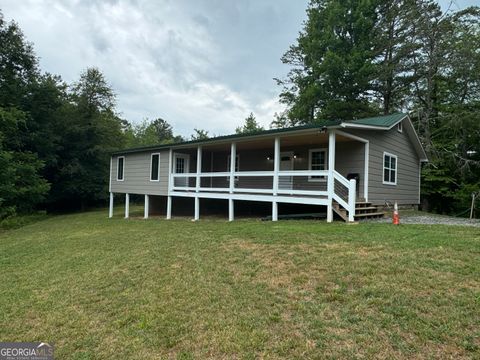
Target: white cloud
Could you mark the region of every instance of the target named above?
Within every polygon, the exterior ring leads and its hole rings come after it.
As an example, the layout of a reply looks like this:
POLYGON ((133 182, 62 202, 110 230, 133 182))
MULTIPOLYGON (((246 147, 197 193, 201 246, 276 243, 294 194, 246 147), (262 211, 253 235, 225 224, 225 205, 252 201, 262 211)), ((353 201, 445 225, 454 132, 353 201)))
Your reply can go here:
MULTIPOLYGON (((118 96, 118 110, 130 121, 138 121, 144 118, 162 117, 172 124, 176 132, 187 135, 193 132, 193 128, 207 129, 212 134, 223 134, 232 132, 252 110, 262 125, 269 126, 274 114, 282 109, 277 100, 278 90, 272 80, 272 76, 278 76, 278 68, 271 69, 269 54, 279 64, 279 53, 257 53, 264 43, 256 43, 258 28, 249 33, 249 21, 261 22, 267 8, 262 8, 262 18, 252 19, 252 7, 257 10, 258 4, 228 6, 223 2, 208 2, 156 1, 146 2, 126 1, 27 1, 7 0, 2 9, 7 19, 14 18, 24 31, 27 39, 34 42, 34 48, 41 59, 40 64, 43 70, 61 75, 68 82, 75 81, 82 70, 89 66, 96 66, 105 74, 118 96), (236 16, 230 20, 238 27, 232 30, 227 16, 236 16), (268 58, 268 62, 262 61, 262 57, 268 58)), ((284 44, 277 39, 278 47, 285 50, 292 39, 287 39, 284 44)), ((281 13, 276 13, 276 21, 282 24, 281 13)), ((268 39, 263 29, 261 36, 268 39)), ((304 4, 299 4, 300 10, 304 10, 304 4)), ((264 29, 271 31, 271 24, 264 29)))

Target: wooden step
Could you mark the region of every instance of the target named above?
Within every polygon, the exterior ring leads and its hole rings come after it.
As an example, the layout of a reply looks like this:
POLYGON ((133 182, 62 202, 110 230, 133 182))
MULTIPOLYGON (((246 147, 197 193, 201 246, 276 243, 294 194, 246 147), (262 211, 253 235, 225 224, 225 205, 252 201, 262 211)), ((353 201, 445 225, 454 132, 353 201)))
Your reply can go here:
POLYGON ((371 205, 371 203, 369 202, 362 202, 358 201, 357 203, 356 201, 356 208, 365 207, 370 207, 371 205))
POLYGON ((367 207, 356 207, 355 210, 358 211, 372 211, 376 212, 378 211, 378 207, 376 206, 369 206, 367 207))
POLYGON ((355 214, 355 218, 360 217, 384 217, 385 215, 385 213, 383 212, 371 212, 369 213, 355 214))
POLYGON ((338 206, 334 206, 332 207, 335 213, 340 216, 343 220, 348 222, 348 218, 347 211, 342 208, 342 209, 338 206))

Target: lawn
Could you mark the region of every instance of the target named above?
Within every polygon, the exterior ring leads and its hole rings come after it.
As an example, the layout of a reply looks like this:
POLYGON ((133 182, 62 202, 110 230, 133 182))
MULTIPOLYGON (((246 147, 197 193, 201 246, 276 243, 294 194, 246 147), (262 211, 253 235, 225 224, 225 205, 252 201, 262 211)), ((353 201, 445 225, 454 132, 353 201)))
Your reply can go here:
POLYGON ((373 224, 347 225, 343 223, 328 224, 322 221, 297 221, 263 222, 256 220, 241 220, 230 223, 223 220, 208 219, 195 222, 184 220, 106 218, 106 210, 52 217, 16 229, 0 231, 0 341, 45 341, 54 344, 57 359, 160 358, 401 358, 480 358, 480 230, 474 227, 373 224))

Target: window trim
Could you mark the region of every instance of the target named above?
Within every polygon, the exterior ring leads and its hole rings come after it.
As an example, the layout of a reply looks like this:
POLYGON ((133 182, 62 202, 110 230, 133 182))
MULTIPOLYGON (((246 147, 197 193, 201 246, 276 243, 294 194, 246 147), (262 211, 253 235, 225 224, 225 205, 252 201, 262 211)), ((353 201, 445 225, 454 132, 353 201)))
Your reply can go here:
MULTIPOLYGON (((382 161, 383 159, 382 166, 382 183, 385 185, 390 185, 395 186, 397 185, 398 173, 398 156, 388 152, 383 152, 383 156, 382 161), (395 158, 395 165, 396 163, 395 172, 395 180, 396 181, 392 182, 385 181, 385 169, 386 171, 385 162, 385 157, 388 156, 392 158, 395 158)), ((393 169, 389 168, 387 169, 390 171, 393 169)))
POLYGON ((158 152, 156 153, 151 153, 150 162, 150 181, 153 182, 159 182, 160 180, 160 164, 161 160, 160 157, 160 153, 158 152), (157 175, 158 179, 152 179, 152 175, 153 157, 154 155, 158 155, 158 173, 157 175))
POLYGON ((125 179, 125 165, 126 161, 125 160, 125 156, 118 156, 117 158, 116 175, 116 181, 124 181, 125 179), (119 179, 118 174, 119 176, 119 165, 120 159, 123 159, 122 174, 122 179, 119 179))
POLYGON ((403 123, 401 120, 397 125, 397 131, 400 133, 404 132, 403 131, 403 123))
MULTIPOLYGON (((318 152, 322 151, 325 152, 325 156, 324 167, 325 170, 328 170, 328 148, 315 148, 313 149, 309 149, 309 155, 308 168, 311 172, 312 170, 312 153, 314 152, 318 152)), ((314 178, 311 176, 309 176, 308 179, 309 182, 326 182, 327 178, 323 176, 319 178, 314 178)))
POLYGON ((184 170, 186 170, 182 173, 190 173, 190 154, 180 153, 175 153, 174 156, 173 169, 172 173, 177 174, 176 169, 176 163, 178 158, 183 158, 185 162, 184 165, 184 170))

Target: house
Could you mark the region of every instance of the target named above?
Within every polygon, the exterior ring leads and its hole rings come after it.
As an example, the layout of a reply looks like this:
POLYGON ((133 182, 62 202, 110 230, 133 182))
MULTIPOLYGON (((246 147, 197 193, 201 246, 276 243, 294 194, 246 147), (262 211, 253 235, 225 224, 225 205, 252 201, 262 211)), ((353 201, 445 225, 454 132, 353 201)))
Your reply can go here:
POLYGON ((270 130, 249 134, 222 136, 210 139, 124 150, 112 154, 110 168, 110 206, 109 217, 113 216, 113 193, 125 194, 125 218, 129 215, 129 194, 140 194, 145 196, 145 218, 149 215, 151 198, 161 198, 165 207, 166 218, 170 220, 175 199, 190 198, 194 205, 194 219, 199 220, 201 210, 200 206, 204 199, 219 199, 228 203, 228 220, 233 221, 236 201, 253 201, 271 204, 272 220, 278 220, 278 203, 319 205, 326 211, 328 223, 333 220, 334 212, 349 222, 369 212, 376 205, 384 206, 386 202, 396 202, 400 205, 418 205, 420 201, 420 181, 421 163, 428 160, 408 114, 399 113, 390 115, 347 121, 330 121, 312 125, 270 130))

